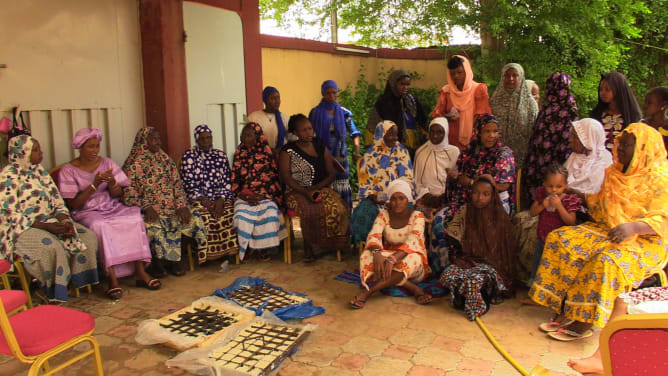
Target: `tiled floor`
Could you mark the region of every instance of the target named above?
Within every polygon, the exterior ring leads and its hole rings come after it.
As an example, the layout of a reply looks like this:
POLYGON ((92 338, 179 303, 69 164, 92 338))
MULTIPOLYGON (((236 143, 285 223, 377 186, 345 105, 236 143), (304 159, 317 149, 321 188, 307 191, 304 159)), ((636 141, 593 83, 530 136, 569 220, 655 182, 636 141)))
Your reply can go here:
MULTIPOLYGON (((356 285, 333 280, 341 272, 358 268, 356 258, 347 253, 342 263, 327 255, 309 266, 299 263, 299 255, 294 256, 296 262, 291 265, 283 264, 279 255, 270 263, 253 262, 239 266, 232 265, 229 272, 219 273, 219 262, 212 262, 183 277, 170 277, 163 280, 163 288, 156 292, 129 287, 130 281, 125 281, 125 296, 117 303, 103 297, 102 288, 96 288, 93 294, 71 299, 67 306, 89 312, 96 317, 96 337, 100 342, 105 374, 113 376, 128 375, 180 375, 186 372, 164 366, 164 361, 174 356, 177 352, 161 346, 142 346, 133 341, 138 323, 147 318, 159 318, 171 310, 180 308, 199 297, 211 294, 216 288, 228 285, 237 277, 245 275, 259 276, 287 289, 307 293, 316 304, 326 307, 327 313, 304 321, 319 325, 299 351, 283 363, 277 374, 290 376, 311 375, 364 375, 456 376, 465 375, 520 375, 493 348, 476 324, 466 320, 462 313, 451 308, 448 299, 435 299, 429 306, 418 306, 413 298, 396 298, 380 295, 371 298, 364 309, 355 311, 348 308, 347 301, 358 292, 356 285)), ((537 330, 538 323, 550 316, 550 312, 538 307, 521 306, 516 298, 494 307, 482 318, 491 332, 514 358, 528 370, 539 364, 553 371, 551 375, 574 374, 566 365, 567 359, 590 354, 598 342, 598 333, 589 339, 573 343, 563 343, 550 340, 537 330)), ((0 375, 27 374, 27 367, 8 357, 0 355, 0 375)), ((93 375, 91 360, 86 360, 62 372, 67 375, 93 375)))

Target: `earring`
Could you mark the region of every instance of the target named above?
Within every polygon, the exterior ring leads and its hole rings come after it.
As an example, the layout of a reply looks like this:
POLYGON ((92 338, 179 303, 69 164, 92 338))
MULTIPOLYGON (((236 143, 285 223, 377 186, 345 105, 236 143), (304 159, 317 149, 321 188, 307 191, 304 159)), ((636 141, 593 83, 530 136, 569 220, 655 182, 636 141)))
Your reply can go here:
POLYGON ((666 107, 663 112, 663 114, 664 120, 668 120, 668 107, 666 107))

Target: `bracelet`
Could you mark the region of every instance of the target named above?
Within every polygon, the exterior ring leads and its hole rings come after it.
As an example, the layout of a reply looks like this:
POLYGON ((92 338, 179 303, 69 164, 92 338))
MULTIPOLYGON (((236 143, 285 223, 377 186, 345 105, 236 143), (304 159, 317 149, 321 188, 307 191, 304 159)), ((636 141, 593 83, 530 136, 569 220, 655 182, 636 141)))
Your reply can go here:
POLYGON ((90 187, 93 188, 94 191, 96 191, 97 187, 93 184, 90 184, 90 187))
POLYGON ((372 254, 381 253, 381 249, 379 248, 374 248, 370 249, 370 250, 372 254))
POLYGON ((396 257, 392 254, 393 255, 390 255, 385 259, 391 262, 389 263, 396 264, 397 262, 396 257))

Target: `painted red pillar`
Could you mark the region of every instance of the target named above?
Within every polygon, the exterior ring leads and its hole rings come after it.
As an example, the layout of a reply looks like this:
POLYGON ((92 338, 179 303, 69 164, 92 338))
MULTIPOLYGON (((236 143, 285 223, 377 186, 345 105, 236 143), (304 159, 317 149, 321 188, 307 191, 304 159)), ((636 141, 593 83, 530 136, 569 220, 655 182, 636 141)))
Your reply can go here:
POLYGON ((261 96, 262 88, 262 61, 261 48, 260 25, 259 0, 245 0, 241 2, 241 9, 240 16, 242 20, 244 47, 246 93, 247 113, 264 108, 261 96))
POLYGON ((178 160, 186 148, 190 147, 189 122, 186 74, 185 63, 185 47, 183 37, 183 13, 182 0, 140 0, 140 22, 146 117, 146 125, 156 127, 160 132, 163 143, 163 147, 174 160, 178 160))

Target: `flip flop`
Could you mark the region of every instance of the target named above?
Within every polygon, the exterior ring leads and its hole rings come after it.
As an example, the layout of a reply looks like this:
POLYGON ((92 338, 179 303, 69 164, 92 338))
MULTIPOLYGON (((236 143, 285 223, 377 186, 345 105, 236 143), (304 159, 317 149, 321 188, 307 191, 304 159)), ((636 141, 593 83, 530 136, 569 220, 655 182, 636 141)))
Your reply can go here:
POLYGON ((118 287, 114 287, 116 288, 111 288, 107 290, 106 289, 105 295, 111 299, 112 300, 118 300, 123 296, 123 292, 122 288, 118 287))
POLYGON ((186 274, 185 270, 180 263, 181 262, 172 262, 167 266, 167 271, 171 274, 175 276, 182 276, 186 274))
POLYGON ((367 300, 362 300, 357 297, 359 296, 355 296, 349 303, 350 307, 354 309, 360 309, 364 308, 366 301, 367 300))
POLYGON ((420 305, 427 305, 431 302, 433 297, 429 294, 425 294, 427 293, 420 295, 416 296, 416 302, 420 305), (421 298, 424 297, 424 301, 423 299, 421 303, 420 301, 420 297, 421 298))
POLYGON ((572 323, 574 321, 570 320, 567 320, 563 322, 558 322, 554 321, 542 323, 539 325, 539 329, 544 332, 547 333, 555 332, 568 325, 572 323))
POLYGON ((152 291, 157 290, 161 288, 161 283, 159 279, 152 279, 147 283, 146 281, 142 280, 136 280, 136 287, 142 287, 152 291))
POLYGON ((591 337, 593 335, 593 331, 590 329, 588 329, 582 333, 579 333, 574 331, 561 328, 555 332, 551 332, 547 335, 556 340, 565 342, 569 342, 587 338, 591 337))

